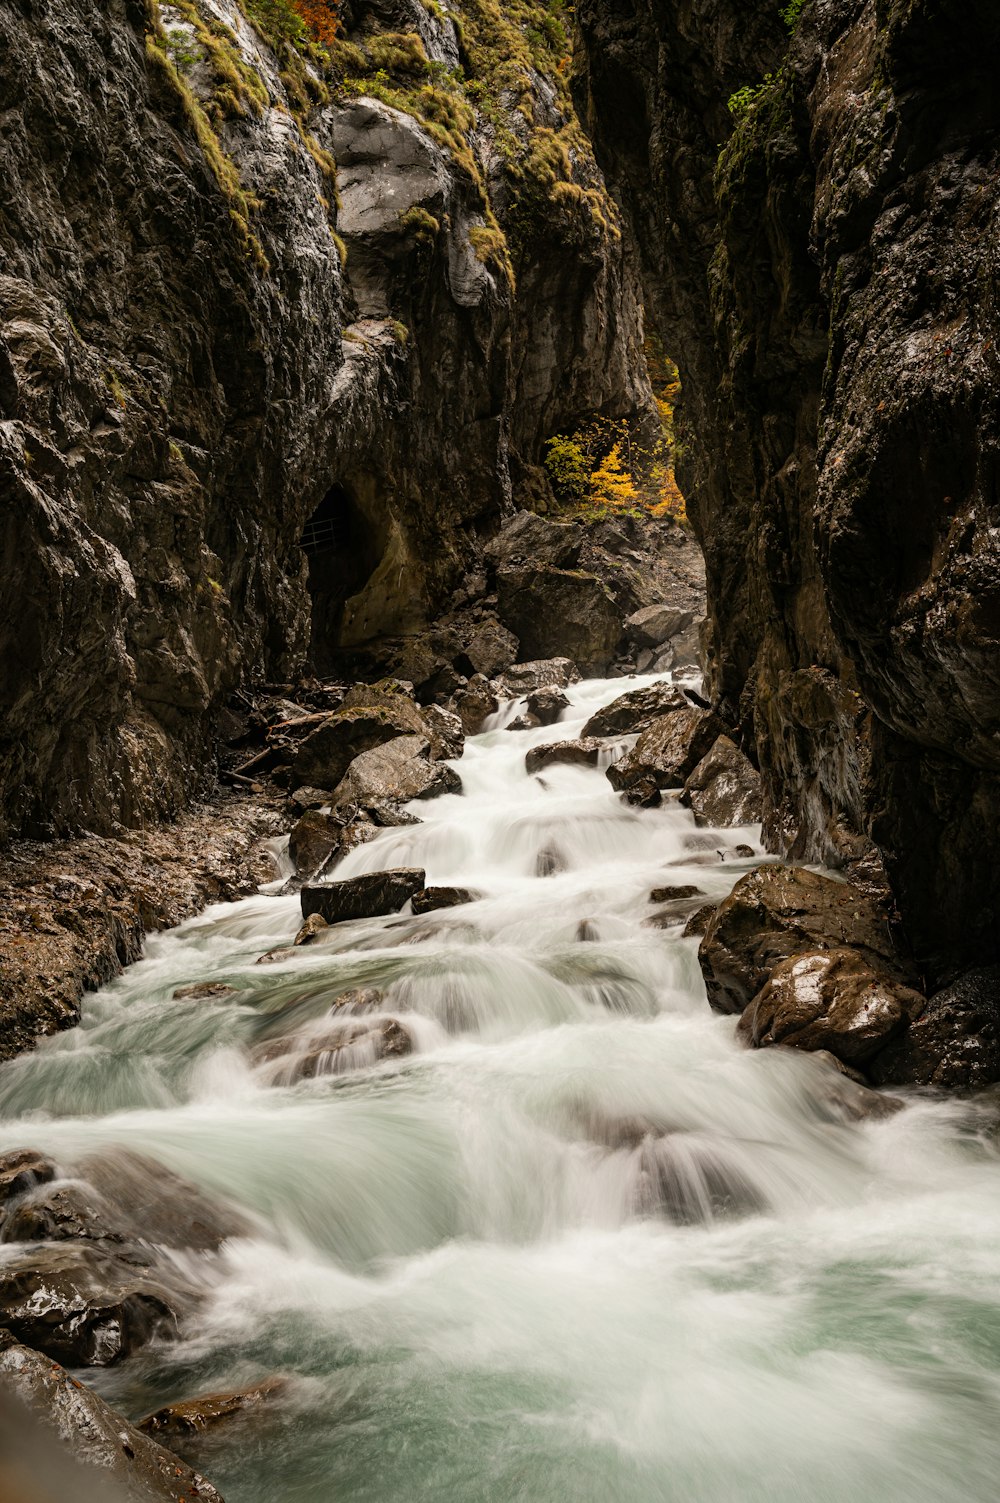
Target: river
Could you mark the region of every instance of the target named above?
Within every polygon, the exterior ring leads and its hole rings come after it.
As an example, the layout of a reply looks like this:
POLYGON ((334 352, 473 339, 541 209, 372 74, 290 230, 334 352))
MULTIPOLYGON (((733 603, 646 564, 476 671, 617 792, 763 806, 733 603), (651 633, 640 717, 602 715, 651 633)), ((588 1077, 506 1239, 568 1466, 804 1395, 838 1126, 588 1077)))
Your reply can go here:
POLYGON ((734 1022, 709 1011, 682 909, 668 928, 647 927, 651 887, 690 884, 716 902, 761 855, 758 829, 704 831, 677 805, 639 811, 621 803, 600 770, 556 766, 529 778, 523 760, 530 745, 578 735, 586 717, 639 680, 578 683, 558 726, 516 733, 497 726, 466 742, 462 791, 417 807, 422 824, 387 831, 343 859, 337 877, 399 865, 426 867, 429 882, 474 887, 484 896, 463 908, 341 925, 288 960, 257 966, 261 953, 290 943, 301 921, 298 897, 267 894, 221 906, 148 943, 145 958, 85 1003, 83 1024, 0 1071, 0 1148, 30 1144, 65 1159, 111 1141, 142 1150, 252 1214, 260 1234, 231 1244, 210 1273, 205 1306, 181 1338, 84 1377, 132 1417, 174 1399, 282 1373, 293 1380, 267 1410, 201 1441, 196 1461, 232 1503, 911 1503, 995 1499, 1000 1471, 1000 1165, 992 1105, 912 1093, 896 1116, 854 1123, 837 1110, 833 1072, 792 1051, 745 1052, 734 1040, 734 1022), (276 1086, 248 1058, 252 1043, 322 1019, 333 996, 358 985, 386 990, 384 1009, 408 1025, 416 1052, 353 1072, 276 1086), (173 999, 175 988, 210 978, 233 983, 237 997, 173 999))

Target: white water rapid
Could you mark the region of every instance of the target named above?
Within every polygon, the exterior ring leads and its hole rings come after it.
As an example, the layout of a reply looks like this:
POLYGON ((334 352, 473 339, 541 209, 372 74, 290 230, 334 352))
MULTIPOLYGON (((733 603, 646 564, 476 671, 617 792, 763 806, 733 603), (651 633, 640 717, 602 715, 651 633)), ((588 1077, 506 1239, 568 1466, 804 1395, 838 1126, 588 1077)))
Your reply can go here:
POLYGON ((301 921, 298 897, 265 895, 223 906, 149 941, 145 958, 85 1003, 83 1025, 0 1070, 0 1149, 30 1145, 67 1160, 109 1142, 141 1149, 253 1214, 260 1235, 228 1245, 197 1319, 182 1335, 85 1378, 133 1417, 169 1401, 281 1374, 292 1380, 271 1406, 204 1441, 196 1459, 230 1503, 829 1503, 986 1503, 1000 1488, 1000 1162, 990 1106, 913 1094, 895 1117, 854 1123, 838 1111, 833 1071, 792 1051, 746 1052, 734 1042, 734 1021, 710 1013, 681 909, 671 928, 644 927, 653 886, 693 884, 715 902, 753 861, 735 854, 758 830, 703 831, 676 805, 643 812, 622 805, 601 771, 555 766, 529 778, 523 756, 532 744, 575 736, 594 709, 646 680, 579 683, 559 725, 521 733, 497 727, 471 740, 459 764, 464 792, 413 807, 424 823, 390 830, 346 856, 337 877, 394 866, 426 866, 429 883, 470 886, 484 895, 468 907, 338 926, 283 963, 254 965, 261 952, 290 943, 301 921), (249 1063, 252 1044, 323 1019, 334 996, 354 986, 377 986, 414 1036, 416 1052, 351 1072, 277 1087, 249 1063), (237 997, 173 999, 174 988, 211 978, 233 983, 237 997))

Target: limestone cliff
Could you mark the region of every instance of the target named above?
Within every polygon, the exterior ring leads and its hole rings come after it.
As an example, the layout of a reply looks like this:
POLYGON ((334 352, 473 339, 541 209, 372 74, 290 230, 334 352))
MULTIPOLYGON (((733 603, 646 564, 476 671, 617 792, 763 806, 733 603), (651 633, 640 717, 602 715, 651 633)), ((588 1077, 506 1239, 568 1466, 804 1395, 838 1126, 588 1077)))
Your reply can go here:
POLYGON ((687 430, 680 476, 706 557, 712 626, 712 690, 761 762, 768 804, 766 827, 772 848, 803 860, 845 864, 871 876, 882 858, 911 943, 930 982, 999 956, 1000 893, 992 873, 1000 820, 1000 551, 997 547, 998 327, 996 284, 998 123, 995 100, 1000 18, 991 0, 824 0, 748 6, 733 0, 580 0, 587 66, 579 91, 610 181, 628 210, 650 303, 684 379, 687 430))
POLYGON ((0 494, 4 508, 0 579, 0 834, 106 830, 176 813, 204 775, 215 710, 238 683, 287 676, 311 651, 320 668, 339 645, 419 628, 468 566, 480 534, 545 483, 538 465, 545 436, 593 411, 633 415, 651 400, 640 356, 641 316, 615 213, 567 95, 563 23, 546 6, 380 0, 344 10, 345 31, 320 48, 286 0, 21 1, 0 11, 0 494))

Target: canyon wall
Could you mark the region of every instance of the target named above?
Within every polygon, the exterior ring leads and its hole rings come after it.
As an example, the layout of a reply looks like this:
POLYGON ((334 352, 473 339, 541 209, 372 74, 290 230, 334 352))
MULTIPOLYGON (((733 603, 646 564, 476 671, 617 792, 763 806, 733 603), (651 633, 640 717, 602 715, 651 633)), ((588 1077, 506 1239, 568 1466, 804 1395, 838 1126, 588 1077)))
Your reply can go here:
POLYGON ((584 60, 577 101, 638 244, 650 314, 680 366, 686 399, 680 477, 706 558, 711 618, 711 690, 759 761, 767 794, 766 832, 772 849, 804 861, 831 862, 877 884, 883 862, 909 942, 929 984, 1000 957, 1000 891, 993 875, 1000 816, 1000 512, 997 493, 998 391, 997 227, 1000 136, 994 89, 1000 55, 1000 14, 990 0, 805 0, 805 5, 749 7, 731 0, 580 0, 584 60))
POLYGON ((514 18, 482 0, 445 9, 411 0, 350 7, 329 50, 318 49, 286 0, 19 1, 0 12, 0 499, 0 835, 102 832, 176 814, 212 770, 211 731, 219 707, 238 686, 290 676, 310 655, 322 670, 341 646, 420 629, 459 580, 515 496, 544 497, 543 440, 594 411, 632 416, 650 407, 639 305, 615 211, 568 97, 565 34, 543 6, 522 2, 514 18))

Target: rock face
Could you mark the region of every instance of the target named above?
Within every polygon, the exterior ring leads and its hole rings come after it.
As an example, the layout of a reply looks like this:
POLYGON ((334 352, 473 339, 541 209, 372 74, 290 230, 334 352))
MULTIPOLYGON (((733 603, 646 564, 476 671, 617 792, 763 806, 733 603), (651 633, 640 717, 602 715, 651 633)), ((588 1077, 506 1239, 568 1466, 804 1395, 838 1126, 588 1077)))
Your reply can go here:
MULTIPOLYGON (((43 1483, 45 1497, 79 1498, 84 1503, 111 1495, 122 1503, 175 1503, 181 1498, 207 1503, 222 1503, 221 1495, 204 1477, 109 1407, 98 1395, 72 1378, 63 1368, 0 1330, 0 1381, 15 1395, 44 1433, 51 1471, 47 1467, 43 1483)), ((18 1473, 21 1457, 12 1458, 18 1473)), ((32 1454, 25 1448, 25 1463, 32 1454)))
POLYGON ((316 912, 330 924, 350 920, 380 916, 396 912, 416 893, 425 888, 425 873, 423 869, 400 868, 367 874, 333 883, 303 887, 301 894, 302 913, 306 919, 316 912))
POLYGON ((689 6, 580 0, 586 67, 579 86, 605 171, 622 201, 639 253, 648 305, 680 367, 687 420, 679 478, 706 557, 710 617, 708 679, 725 717, 757 751, 770 848, 798 860, 854 865, 880 851, 913 949, 931 983, 1000 959, 1000 888, 990 875, 1000 827, 1000 562, 995 544, 1000 318, 992 293, 997 144, 993 94, 1000 53, 1000 11, 988 0, 953 7, 860 0, 805 0, 791 36, 776 6, 747 7, 734 0, 694 0, 689 6))
MULTIPOLYGON (((6 208, 0 233, 0 479, 6 506, 0 565, 0 835, 110 831, 176 814, 204 776, 215 715, 230 692, 257 677, 286 680, 308 656, 324 672, 342 651, 423 628, 477 558, 478 539, 497 526, 516 486, 545 499, 544 440, 592 411, 628 417, 651 409, 632 263, 559 67, 567 41, 540 2, 513 20, 501 8, 455 5, 441 17, 415 0, 345 13, 346 35, 307 65, 285 26, 286 6, 199 0, 192 7, 56 0, 44 17, 8 8, 0 19, 0 96, 12 124, 1 149, 6 208)), ((505 658, 483 641, 473 651, 488 673, 505 658)))

